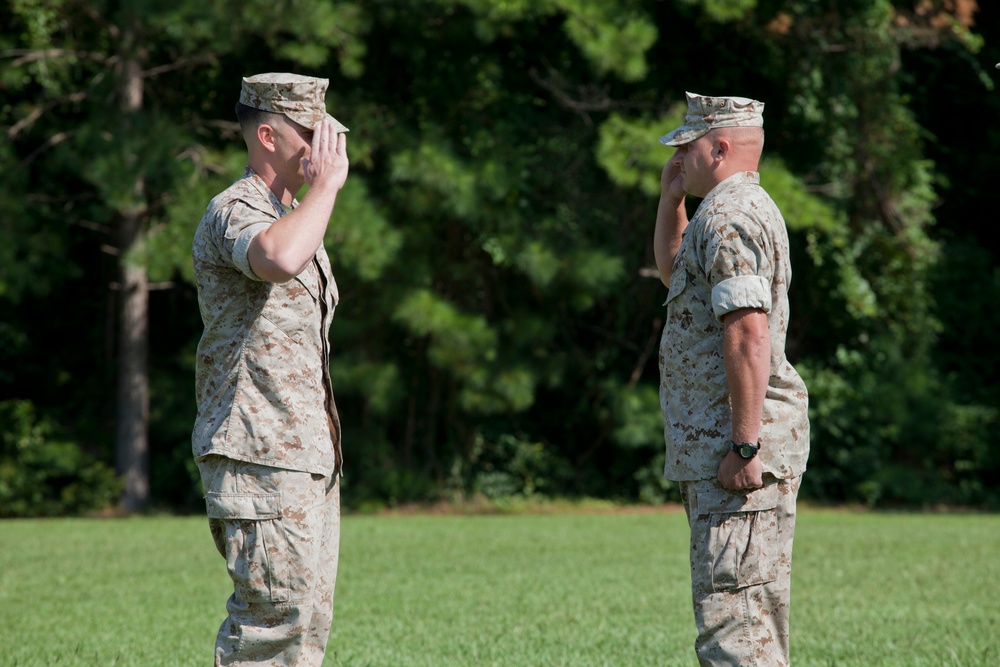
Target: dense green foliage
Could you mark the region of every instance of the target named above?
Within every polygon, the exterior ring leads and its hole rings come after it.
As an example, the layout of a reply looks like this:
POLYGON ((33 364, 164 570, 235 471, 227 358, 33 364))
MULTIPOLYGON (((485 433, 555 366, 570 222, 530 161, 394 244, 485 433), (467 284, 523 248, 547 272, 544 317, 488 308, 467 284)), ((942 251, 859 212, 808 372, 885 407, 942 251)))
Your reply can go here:
POLYGON ((0 518, 24 516, 57 516, 84 512, 96 507, 106 507, 115 501, 120 490, 118 480, 111 468, 83 452, 74 442, 55 437, 55 428, 49 421, 37 417, 32 404, 27 401, 10 401, 0 403, 0 422, 5 425, 0 434, 0 518))
MULTIPOLYGON (((325 665, 389 667, 694 666, 694 627, 690 606, 686 521, 683 512, 662 513, 477 516, 350 516, 344 520, 334 623, 325 665)), ((214 637, 232 587, 209 535, 204 517, 114 520, 21 520, 4 522, 0 554, 0 642, 4 647, 4 664, 20 667, 76 666, 168 667, 209 663, 214 637)), ((796 533, 791 650, 795 666, 813 667, 986 667, 997 663, 996 627, 1000 617, 992 582, 1000 573, 996 552, 1000 517, 987 515, 836 513, 801 510, 796 533)))
MULTIPOLYGON (((328 108, 347 125, 352 171, 326 236, 342 296, 332 334, 335 389, 345 425, 345 503, 355 506, 448 498, 556 495, 662 502, 676 492, 660 478, 662 439, 655 358, 665 290, 648 269, 660 169, 670 153, 655 140, 682 120, 684 91, 751 96, 766 102, 767 147, 761 178, 787 218, 793 242, 792 325, 789 354, 810 386, 813 452, 803 494, 834 502, 999 505, 1000 352, 994 343, 1000 294, 999 245, 982 211, 1000 147, 1000 109, 991 66, 1000 59, 997 7, 940 0, 627 0, 408 0, 244 2, 238 13, 218 2, 3 0, 0 33, 0 209, 0 398, 33 415, 0 424, 10 443, 30 420, 47 425, 48 458, 57 469, 80 468, 78 480, 54 474, 41 480, 45 502, 19 496, 16 514, 54 511, 52 502, 89 478, 91 507, 103 504, 109 491, 91 461, 114 465, 117 425, 116 369, 137 353, 117 330, 117 312, 136 292, 119 277, 139 266, 149 281, 149 433, 153 503, 195 508, 199 495, 188 443, 193 416, 193 350, 201 331, 190 266, 190 238, 207 201, 240 174, 244 156, 232 113, 240 76, 263 71, 294 71, 331 78, 328 108)), ((24 450, 4 447, 0 469, 25 476, 4 490, 31 487, 24 450)))

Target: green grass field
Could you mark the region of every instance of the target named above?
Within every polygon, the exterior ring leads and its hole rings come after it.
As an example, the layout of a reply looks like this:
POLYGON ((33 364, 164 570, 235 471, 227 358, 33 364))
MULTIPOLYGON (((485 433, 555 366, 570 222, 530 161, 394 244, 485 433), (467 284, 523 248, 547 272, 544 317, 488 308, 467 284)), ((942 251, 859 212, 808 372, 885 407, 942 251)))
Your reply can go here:
MULTIPOLYGON (((363 666, 693 666, 693 627, 689 602, 685 519, 681 512, 631 513, 481 516, 349 516, 344 519, 335 623, 326 665, 363 666)), ((0 521, 0 666, 124 665, 148 667, 210 665, 213 641, 229 591, 223 563, 211 543, 204 518, 0 521)), ((793 661, 794 665, 970 667, 1000 665, 1000 515, 834 513, 807 509, 800 512, 793 579, 793 661)))

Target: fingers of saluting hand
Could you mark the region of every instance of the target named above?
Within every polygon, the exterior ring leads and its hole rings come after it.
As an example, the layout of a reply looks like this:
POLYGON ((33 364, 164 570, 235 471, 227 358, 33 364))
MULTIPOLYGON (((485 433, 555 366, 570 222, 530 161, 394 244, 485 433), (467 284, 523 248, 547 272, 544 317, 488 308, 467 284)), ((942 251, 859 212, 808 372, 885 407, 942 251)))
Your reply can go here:
POLYGON ((326 155, 333 152, 333 148, 331 140, 331 135, 335 134, 332 130, 332 125, 329 120, 325 120, 314 127, 311 148, 311 156, 313 160, 320 160, 326 155))
POLYGON ((337 132, 337 127, 334 122, 328 119, 316 125, 313 130, 310 152, 310 157, 302 159, 303 170, 305 181, 311 185, 321 182, 332 184, 338 189, 342 188, 346 180, 349 168, 349 162, 347 156, 345 134, 337 132))
POLYGON ((340 155, 347 157, 347 141, 346 134, 347 133, 344 132, 336 134, 336 152, 340 155))
POLYGON ((682 180, 680 176, 680 161, 674 156, 664 166, 661 176, 661 187, 664 192, 668 192, 676 198, 683 198, 685 194, 683 190, 682 180))
POLYGON ((324 159, 330 162, 341 162, 346 156, 346 133, 337 132, 334 122, 328 119, 315 126, 311 150, 314 161, 324 159))

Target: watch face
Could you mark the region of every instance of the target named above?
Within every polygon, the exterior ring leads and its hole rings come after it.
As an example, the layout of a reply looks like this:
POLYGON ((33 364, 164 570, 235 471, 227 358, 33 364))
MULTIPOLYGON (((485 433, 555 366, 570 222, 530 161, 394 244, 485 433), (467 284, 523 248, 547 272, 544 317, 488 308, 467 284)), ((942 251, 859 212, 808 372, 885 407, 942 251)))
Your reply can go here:
POLYGON ((755 449, 751 445, 747 444, 743 444, 740 448, 740 456, 747 459, 753 457, 755 453, 755 449))

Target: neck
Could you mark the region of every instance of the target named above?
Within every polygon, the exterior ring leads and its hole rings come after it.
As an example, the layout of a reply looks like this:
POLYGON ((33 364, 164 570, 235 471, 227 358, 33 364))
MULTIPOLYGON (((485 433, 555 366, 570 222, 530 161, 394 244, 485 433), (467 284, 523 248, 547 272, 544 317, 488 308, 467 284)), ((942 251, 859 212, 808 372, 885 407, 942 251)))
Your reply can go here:
POLYGON ((265 183, 282 204, 287 206, 291 204, 302 185, 297 177, 293 180, 282 177, 268 161, 256 159, 252 155, 247 163, 265 183))
POLYGON ((757 164, 743 163, 744 164, 731 165, 727 168, 718 170, 714 173, 715 179, 715 186, 737 173, 752 172, 757 171, 757 164))
POLYGON ((757 169, 748 168, 740 168, 718 169, 713 172, 706 191, 701 193, 691 193, 701 198, 704 198, 721 183, 736 173, 753 172, 757 169))

